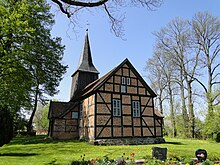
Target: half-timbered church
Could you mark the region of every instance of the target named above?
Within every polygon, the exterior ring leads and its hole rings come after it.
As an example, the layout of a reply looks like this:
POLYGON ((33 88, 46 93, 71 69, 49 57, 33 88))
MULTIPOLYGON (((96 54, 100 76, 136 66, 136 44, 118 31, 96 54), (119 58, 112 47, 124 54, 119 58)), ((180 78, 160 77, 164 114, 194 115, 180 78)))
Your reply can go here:
POLYGON ((57 102, 51 101, 48 115, 49 121, 49 136, 55 139, 83 139, 96 144, 135 144, 160 143, 164 141, 162 134, 163 117, 154 107, 154 98, 156 95, 152 89, 147 84, 128 59, 126 59, 106 74, 99 79, 99 73, 93 64, 89 40, 87 31, 79 64, 77 70, 72 75, 71 98, 69 102, 57 102))

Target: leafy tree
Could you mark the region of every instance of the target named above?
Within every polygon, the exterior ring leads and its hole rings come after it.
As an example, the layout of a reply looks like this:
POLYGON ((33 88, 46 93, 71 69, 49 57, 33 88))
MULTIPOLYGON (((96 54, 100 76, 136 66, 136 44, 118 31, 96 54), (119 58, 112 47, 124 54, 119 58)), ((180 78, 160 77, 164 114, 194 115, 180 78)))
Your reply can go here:
POLYGON ((49 125, 48 116, 49 108, 49 104, 48 102, 45 106, 39 105, 38 104, 38 108, 34 117, 34 122, 37 130, 47 130, 49 125))
POLYGON ((109 21, 111 25, 111 30, 116 34, 114 35, 119 36, 119 37, 123 35, 123 21, 125 18, 124 11, 123 13, 123 8, 130 7, 145 7, 150 10, 157 8, 161 5, 163 0, 95 0, 91 1, 87 0, 53 0, 51 1, 58 5, 61 11, 62 12, 67 15, 68 18, 72 18, 72 22, 76 25, 78 21, 77 17, 79 13, 85 10, 89 10, 92 8, 99 9, 105 13, 109 19, 109 21))
MULTIPOLYGON (((220 140, 218 138, 220 137, 218 137, 220 133, 220 125, 219 121, 220 117, 220 106, 218 105, 212 107, 212 111, 208 112, 208 114, 207 114, 203 130, 203 133, 206 135, 211 135, 211 138, 216 139, 216 141, 220 140)), ((218 91, 217 91, 215 92, 220 92, 218 91)))
POLYGON ((47 95, 53 95, 57 93, 57 87, 62 78, 62 76, 65 72, 67 67, 61 64, 64 48, 61 44, 61 38, 52 38, 50 31, 54 23, 53 16, 50 12, 50 7, 45 0, 20 0, 16 1, 12 0, 4 0, 0 2, 0 63, 0 105, 3 107, 10 107, 12 116, 15 116, 18 110, 22 108, 32 110, 32 114, 28 124, 28 131, 31 132, 32 123, 38 101, 44 102, 47 95))
POLYGON ((26 13, 26 8, 25 4, 17 2, 18 3, 13 3, 13 1, 0 1, 0 20, 1 18, 0 26, 0 104, 4 107, 10 106, 11 108, 13 105, 20 106, 24 106, 28 107, 30 102, 29 92, 31 88, 32 80, 31 82, 31 77, 29 73, 26 69, 23 63, 24 61, 24 52, 25 51, 21 50, 23 43, 22 39, 26 37, 25 36, 33 34, 33 29, 28 26, 28 22, 25 17, 26 13))
POLYGON ((16 117, 14 119, 14 130, 15 134, 22 132, 22 133, 26 134, 26 132, 24 131, 26 131, 28 119, 24 118, 26 117, 19 114, 21 113, 17 113, 16 117))

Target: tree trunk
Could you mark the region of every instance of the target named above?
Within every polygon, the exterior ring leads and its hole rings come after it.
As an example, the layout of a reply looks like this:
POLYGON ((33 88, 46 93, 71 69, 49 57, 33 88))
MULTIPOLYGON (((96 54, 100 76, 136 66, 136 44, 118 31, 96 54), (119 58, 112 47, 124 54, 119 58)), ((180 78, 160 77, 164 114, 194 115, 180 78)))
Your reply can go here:
POLYGON ((35 113, 37 109, 38 97, 38 88, 37 86, 35 93, 34 107, 32 112, 31 115, 31 116, 27 124, 27 133, 28 135, 32 135, 33 133, 33 120, 35 113))
POLYGON ((170 82, 169 83, 168 88, 169 92, 170 102, 170 111, 171 115, 170 113, 171 118, 172 130, 172 136, 175 137, 177 136, 177 131, 176 126, 175 115, 174 108, 173 95, 170 82))
POLYGON ((162 91, 161 89, 158 97, 159 101, 159 106, 161 114, 163 114, 163 106, 162 101, 163 103, 162 98, 162 91))
POLYGON ((181 68, 180 73, 180 86, 181 94, 181 98, 182 108, 181 106, 182 112, 183 124, 185 137, 189 137, 188 133, 188 129, 189 125, 188 127, 189 118, 187 112, 186 104, 185 99, 185 92, 183 80, 183 71, 181 68))
POLYGON ((195 126, 195 119, 193 107, 192 94, 192 89, 191 82, 189 81, 187 81, 188 95, 188 102, 189 118, 189 125, 190 123, 189 128, 190 128, 189 131, 191 137, 194 138, 195 136, 195 130, 194 132, 195 126))
POLYGON ((208 71, 208 85, 206 97, 207 97, 208 111, 208 115, 211 115, 213 111, 213 100, 212 96, 213 98, 212 91, 212 78, 213 80, 212 73, 212 69, 210 60, 209 56, 207 56, 207 60, 208 66, 207 65, 208 71))

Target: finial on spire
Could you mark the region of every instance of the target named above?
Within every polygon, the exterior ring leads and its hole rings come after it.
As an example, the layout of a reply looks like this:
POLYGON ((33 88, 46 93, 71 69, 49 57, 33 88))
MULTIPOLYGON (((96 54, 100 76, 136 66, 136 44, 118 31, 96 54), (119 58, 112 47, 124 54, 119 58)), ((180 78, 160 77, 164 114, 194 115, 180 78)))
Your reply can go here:
POLYGON ((87 19, 86 28, 86 32, 88 32, 89 26, 90 25, 87 19))

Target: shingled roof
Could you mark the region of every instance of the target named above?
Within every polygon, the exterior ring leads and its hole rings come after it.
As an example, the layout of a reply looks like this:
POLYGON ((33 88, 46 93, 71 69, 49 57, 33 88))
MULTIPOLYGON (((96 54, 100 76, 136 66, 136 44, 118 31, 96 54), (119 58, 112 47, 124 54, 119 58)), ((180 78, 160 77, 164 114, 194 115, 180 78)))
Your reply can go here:
POLYGON ((78 102, 71 102, 73 101, 65 102, 55 102, 51 101, 50 103, 49 112, 48 118, 50 119, 51 118, 61 118, 68 113, 68 112, 73 111, 74 107, 78 105, 78 102))
POLYGON ((80 62, 79 63, 78 68, 74 74, 72 76, 78 71, 89 72, 96 73, 100 74, 99 73, 98 71, 93 64, 92 59, 90 46, 89 41, 88 32, 87 30, 85 37, 84 43, 82 51, 80 58, 80 62))
MULTIPOLYGON (((131 68, 134 73, 139 79, 145 87, 153 97, 156 97, 156 95, 152 89, 151 89, 140 75, 127 58, 123 61, 123 62, 116 67, 100 78, 94 81, 85 87, 81 92, 76 95, 68 102, 51 102, 50 107, 51 105, 50 109, 54 109, 52 110, 54 111, 49 113, 49 117, 61 118, 70 111, 72 110, 73 106, 77 105, 78 104, 80 100, 82 100, 87 97, 93 94, 98 89, 107 81, 111 78, 112 75, 116 72, 125 64, 126 64, 131 68)), ((155 111, 155 115, 159 117, 164 117, 160 113, 159 111, 155 111)))
POLYGON ((69 102, 56 102, 50 101, 50 104, 48 116, 49 120, 51 118, 57 118, 66 111, 66 108, 65 108, 68 103, 69 102))
POLYGON ((114 68, 102 77, 99 79, 91 83, 84 88, 78 95, 71 100, 75 100, 82 99, 92 94, 100 87, 116 72, 126 63, 132 70, 136 75, 145 87, 146 88, 147 88, 150 94, 154 97, 156 97, 156 95, 153 90, 149 87, 142 77, 133 66, 127 58, 124 61, 116 67, 114 68))

